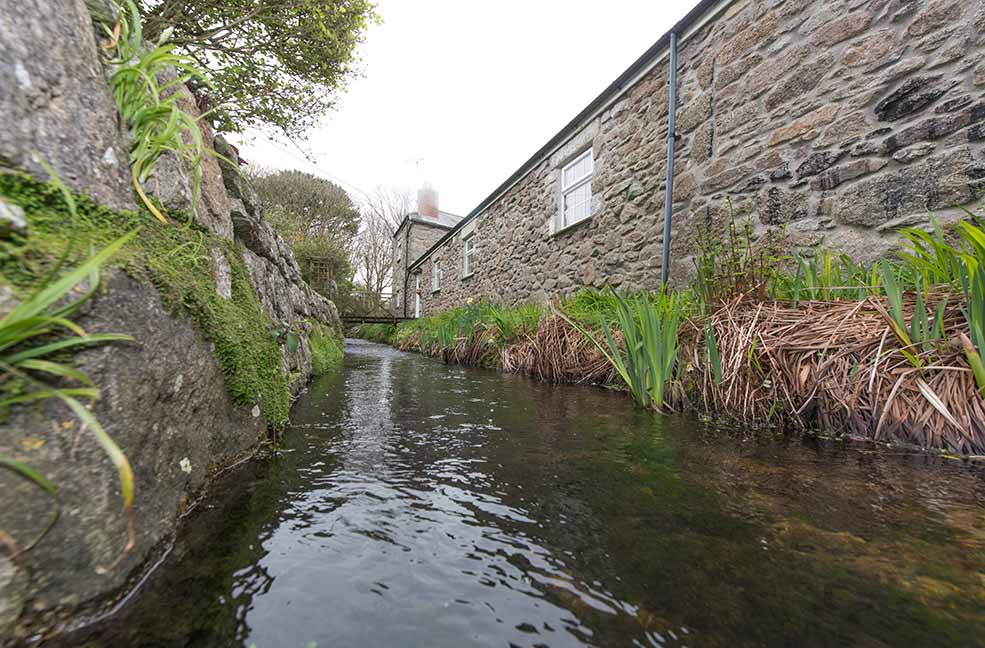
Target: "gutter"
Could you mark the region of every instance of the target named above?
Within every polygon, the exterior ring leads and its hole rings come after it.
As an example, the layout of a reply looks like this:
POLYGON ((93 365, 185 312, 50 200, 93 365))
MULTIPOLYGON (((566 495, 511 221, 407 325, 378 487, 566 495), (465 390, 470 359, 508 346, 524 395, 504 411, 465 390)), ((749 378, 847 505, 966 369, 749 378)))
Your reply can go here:
POLYGON ((409 270, 416 269, 458 232, 465 225, 476 218, 500 197, 521 180, 538 164, 561 147, 594 118, 614 103, 643 77, 660 63, 668 55, 671 34, 678 34, 678 44, 686 41, 709 22, 738 0, 700 0, 697 5, 666 33, 572 120, 452 229, 440 239, 410 266, 409 270))

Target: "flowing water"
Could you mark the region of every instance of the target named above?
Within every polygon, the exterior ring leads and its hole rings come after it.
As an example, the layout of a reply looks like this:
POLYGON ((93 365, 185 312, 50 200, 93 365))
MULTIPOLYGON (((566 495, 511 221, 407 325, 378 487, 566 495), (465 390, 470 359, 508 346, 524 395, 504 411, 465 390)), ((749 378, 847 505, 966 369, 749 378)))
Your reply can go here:
POLYGON ((343 369, 312 384, 295 408, 282 451, 230 473, 189 519, 169 556, 120 613, 72 645, 147 647, 257 646, 271 647, 659 646, 952 646, 985 645, 985 480, 980 469, 924 455, 790 438, 747 438, 701 425, 686 417, 661 417, 636 410, 624 395, 593 387, 553 386, 495 372, 457 367, 369 343, 347 342, 343 369))

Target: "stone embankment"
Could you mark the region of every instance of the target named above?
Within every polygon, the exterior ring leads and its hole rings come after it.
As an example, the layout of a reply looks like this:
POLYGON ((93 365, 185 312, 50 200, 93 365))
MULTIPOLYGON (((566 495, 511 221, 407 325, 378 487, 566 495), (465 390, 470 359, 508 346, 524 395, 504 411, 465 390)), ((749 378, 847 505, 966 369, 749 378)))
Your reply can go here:
MULTIPOLYGON (((6 470, 0 473, 0 644, 17 643, 106 610, 148 568, 173 533, 179 517, 216 473, 249 455, 268 439, 268 414, 260 404, 234 404, 218 349, 197 321, 167 301, 157 285, 117 268, 103 273, 103 287, 77 320, 87 331, 130 333, 137 342, 92 348, 76 356, 77 364, 102 390, 92 412, 126 453, 136 476, 135 516, 136 546, 119 559, 127 537, 127 519, 121 509, 116 472, 93 437, 65 408, 56 403, 16 409, 0 427, 0 453, 28 463, 56 484, 62 514, 52 529, 36 547, 10 561, 8 548, 36 536, 48 520, 52 502, 40 490, 6 470)), ((128 139, 110 95, 87 3, 83 0, 0 0, 0 174, 27 172, 44 181, 44 160, 72 190, 114 209, 136 209, 128 162, 128 139)), ((233 300, 234 269, 245 266, 264 320, 248 324, 297 332, 299 344, 281 346, 268 361, 282 365, 284 381, 295 394, 312 374, 312 330, 338 335, 341 329, 335 305, 306 285, 289 248, 266 221, 255 193, 236 170, 236 151, 217 138, 214 145, 232 165, 205 158, 200 200, 193 205, 191 174, 176 158, 163 158, 146 188, 170 210, 193 212, 203 240, 210 242, 211 281, 219 300, 233 300)), ((11 197, 0 195, 0 213, 22 222, 24 211, 11 197)), ((0 316, 17 302, 10 285, 0 285, 0 316)), ((183 101, 184 109, 198 115, 190 94, 183 101)), ((30 223, 17 222, 16 229, 30 237, 30 223)), ((211 143, 214 135, 202 124, 204 140, 211 143)))

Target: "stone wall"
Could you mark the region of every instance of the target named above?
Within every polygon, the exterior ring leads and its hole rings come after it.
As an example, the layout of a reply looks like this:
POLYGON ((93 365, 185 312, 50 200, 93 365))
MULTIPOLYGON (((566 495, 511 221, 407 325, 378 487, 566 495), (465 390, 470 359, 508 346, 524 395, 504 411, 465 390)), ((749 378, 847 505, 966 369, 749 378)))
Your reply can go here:
MULTIPOLYGON (((414 315, 414 296, 415 292, 414 277, 410 276, 405 284, 405 262, 409 265, 427 251, 447 233, 449 229, 408 217, 400 227, 394 237, 393 258, 393 276, 394 310, 397 315, 414 315)), ((422 294, 425 288, 422 282, 422 294)))
MULTIPOLYGON (((102 390, 92 412, 127 455, 134 469, 136 546, 118 561, 127 536, 115 471, 93 436, 61 404, 53 402, 15 409, 0 427, 0 455, 23 461, 49 478, 59 488, 60 519, 39 544, 12 561, 9 539, 24 543, 43 529, 52 506, 43 491, 0 467, 0 645, 17 645, 31 635, 64 628, 110 608, 154 561, 194 498, 216 473, 252 453, 269 436, 260 404, 234 407, 213 345, 188 317, 164 307, 156 286, 115 269, 105 273, 103 287, 84 310, 78 321, 89 332, 124 332, 137 342, 95 347, 75 356, 76 363, 102 390)), ((45 159, 71 188, 115 208, 135 207, 127 159, 128 142, 108 91, 85 0, 0 0, 0 173, 27 171, 43 181, 49 177, 39 160, 45 159)), ((302 388, 313 371, 309 334, 315 321, 342 333, 335 305, 305 284, 290 249, 265 220, 257 196, 235 167, 236 152, 217 137, 215 147, 232 165, 209 158, 203 165, 202 196, 195 208, 196 221, 216 235, 208 251, 213 285, 220 300, 232 298, 231 260, 226 254, 240 254, 263 311, 275 327, 288 327, 300 334, 297 351, 283 345, 269 360, 280 363, 294 393, 302 388), (220 239, 236 241, 235 245, 217 244, 220 239)), ((171 209, 192 210, 191 174, 175 156, 164 156, 145 187, 171 209)), ((11 288, 0 283, 0 316, 16 305, 11 288)), ((183 87, 182 107, 197 114, 193 100, 183 87)), ((17 210, 0 196, 0 215, 17 210)), ((214 136, 203 123, 203 139, 212 144, 214 136)))
MULTIPOLYGON (((698 225, 722 230, 731 217, 751 219, 757 236, 771 228, 783 228, 791 246, 829 246, 868 262, 894 245, 900 226, 927 224, 929 211, 945 223, 959 218, 959 205, 974 206, 985 184, 985 0, 736 0, 682 41, 679 51, 679 103, 671 277, 680 284, 693 272, 693 236, 698 225)), ((439 294, 430 295, 430 260, 422 264, 426 314, 458 304, 469 296, 487 296, 507 302, 538 300, 582 286, 657 287, 660 279, 666 153, 668 64, 665 58, 496 200, 433 256, 441 260, 445 281, 439 294), (560 166, 589 145, 594 149, 593 218, 554 234, 560 166), (462 280, 462 237, 474 228, 477 273, 462 280)))

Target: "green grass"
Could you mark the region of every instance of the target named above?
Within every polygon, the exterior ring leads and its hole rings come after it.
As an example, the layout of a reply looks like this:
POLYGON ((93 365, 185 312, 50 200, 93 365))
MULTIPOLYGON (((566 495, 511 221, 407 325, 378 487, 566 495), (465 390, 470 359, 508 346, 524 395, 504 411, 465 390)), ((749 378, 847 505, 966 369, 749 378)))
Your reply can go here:
MULTIPOLYGON (((269 425, 276 429, 286 424, 291 404, 287 381, 281 370, 280 353, 271 322, 262 310, 241 255, 241 245, 220 238, 190 222, 183 227, 168 226, 147 218, 146 211, 131 212, 108 209, 83 196, 76 196, 77 214, 73 216, 58 188, 23 175, 0 175, 0 196, 24 209, 30 232, 29 237, 0 242, 0 284, 9 284, 18 298, 27 297, 60 262, 69 267, 84 262, 91 248, 102 249, 127 232, 141 226, 141 235, 132 239, 114 256, 111 265, 121 268, 132 276, 155 284, 166 307, 191 317, 204 336, 215 345, 215 355, 223 371, 226 387, 234 404, 244 406, 259 404, 269 425), (212 249, 222 251, 231 267, 232 299, 226 300, 217 295, 211 277, 209 256, 212 249)), ((188 220, 186 215, 169 213, 174 220, 188 220)))
POLYGON ((845 254, 838 255, 826 250, 820 250, 809 256, 796 252, 790 257, 790 263, 795 267, 793 271, 774 270, 768 284, 770 297, 782 301, 789 301, 796 304, 803 300, 835 300, 848 299, 857 300, 864 299, 878 283, 878 277, 868 268, 855 262, 845 254))
POLYGON ((969 331, 967 335, 963 334, 961 340, 963 350, 974 375, 981 394, 985 397, 985 345, 985 264, 978 264, 973 270, 967 271, 962 278, 962 282, 966 297, 965 304, 962 309, 969 331))

